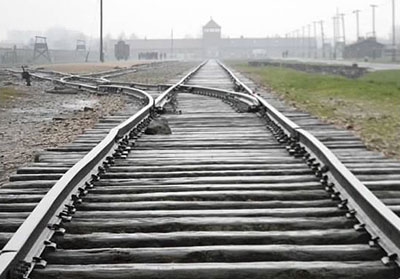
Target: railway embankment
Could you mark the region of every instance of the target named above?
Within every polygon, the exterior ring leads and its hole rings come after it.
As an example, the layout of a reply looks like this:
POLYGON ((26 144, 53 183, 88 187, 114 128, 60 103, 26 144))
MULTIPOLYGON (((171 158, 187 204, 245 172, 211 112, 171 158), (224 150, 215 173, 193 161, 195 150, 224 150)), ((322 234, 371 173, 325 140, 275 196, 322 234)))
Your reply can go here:
POLYGON ((361 77, 353 79, 331 74, 309 73, 285 67, 267 66, 255 67, 246 63, 235 63, 235 67, 253 80, 261 87, 274 94, 289 104, 318 117, 324 121, 349 130, 360 136, 369 149, 382 152, 391 157, 400 157, 400 109, 400 70, 389 70, 367 73, 361 77))

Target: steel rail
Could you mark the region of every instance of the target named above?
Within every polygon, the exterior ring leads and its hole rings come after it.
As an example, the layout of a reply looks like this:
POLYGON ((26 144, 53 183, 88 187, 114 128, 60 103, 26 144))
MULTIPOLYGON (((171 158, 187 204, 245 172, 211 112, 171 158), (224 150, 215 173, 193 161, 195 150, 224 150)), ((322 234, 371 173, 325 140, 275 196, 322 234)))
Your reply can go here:
POLYGON ((297 131, 300 127, 283 114, 261 97, 253 92, 250 88, 236 77, 233 72, 222 63, 219 60, 218 63, 228 74, 237 87, 241 91, 246 93, 257 98, 262 105, 275 120, 285 129, 287 133, 291 134, 293 136, 297 136, 297 131))
MULTIPOLYGON (((46 71, 38 70, 40 71, 35 71, 35 73, 31 73, 32 77, 37 79, 52 82, 56 84, 60 84, 66 86, 79 88, 79 89, 83 88, 89 90, 95 91, 97 90, 97 86, 89 85, 83 83, 79 83, 68 81, 68 79, 76 79, 80 78, 84 79, 84 77, 80 77, 79 75, 73 75, 65 73, 59 72, 46 71), (49 77, 40 75, 36 73, 51 74, 61 78, 59 78, 49 77)), ((21 74, 21 72, 10 69, 6 71, 16 74, 21 74)))
MULTIPOLYGON (((107 78, 123 75, 130 73, 137 72, 139 68, 147 68, 155 64, 160 64, 166 62, 153 62, 146 64, 139 64, 132 68, 117 69, 94 73, 82 74, 80 75, 76 74, 72 74, 54 71, 42 70, 34 70, 34 73, 31 73, 31 77, 41 80, 49 81, 58 84, 71 87, 80 89, 84 89, 92 91, 98 91, 97 85, 114 85, 127 86, 138 89, 142 90, 153 89, 162 90, 166 90, 174 85, 166 85, 162 84, 158 85, 154 84, 149 84, 126 82, 117 82, 111 81, 107 78), (91 85, 83 83, 75 82, 73 81, 81 81, 93 82, 96 85, 91 85), (44 76, 36 73, 38 73, 51 75, 59 77, 57 79, 53 77, 44 76)), ((7 71, 14 74, 21 74, 21 71, 17 71, 12 69, 7 69, 7 71)))
POLYGON ((320 165, 319 171, 323 170, 336 188, 342 200, 342 205, 347 207, 350 211, 352 216, 357 218, 360 222, 355 229, 365 229, 372 235, 371 245, 379 244, 386 252, 387 256, 382 259, 383 263, 387 264, 393 261, 400 265, 400 218, 377 198, 336 156, 333 152, 314 136, 290 120, 272 106, 264 99, 260 96, 256 94, 247 86, 237 78, 235 74, 222 63, 218 62, 221 67, 227 72, 235 83, 241 90, 258 99, 264 108, 266 114, 283 128, 289 135, 289 137, 293 139, 302 146, 320 162, 315 165, 320 165))
POLYGON ((191 71, 177 83, 168 89, 158 97, 155 101, 155 105, 157 110, 162 110, 166 103, 168 103, 171 99, 171 97, 175 91, 179 89, 179 87, 183 84, 188 80, 198 71, 206 64, 207 60, 203 62, 193 70, 191 71))
POLYGON ((132 82, 119 82, 113 81, 112 84, 114 85, 118 85, 122 86, 131 87, 143 90, 159 90, 161 91, 166 90, 172 86, 174 85, 170 84, 151 84, 132 82))
POLYGON ((372 244, 379 244, 386 252, 388 256, 382 259, 385 264, 393 260, 399 264, 400 246, 400 218, 370 191, 342 162, 334 155, 332 151, 328 148, 315 137, 304 129, 297 130, 299 142, 306 147, 306 149, 316 157, 322 166, 327 166, 329 171, 327 174, 329 178, 334 184, 341 198, 343 203, 355 217, 359 219, 360 223, 356 228, 359 229, 365 229, 371 234, 372 244))
POLYGON ((129 68, 125 68, 108 70, 104 71, 98 72, 85 73, 79 76, 86 77, 102 77, 115 74, 126 71, 128 72, 130 71, 137 70, 137 68, 141 68, 145 66, 147 66, 147 64, 140 64, 136 65, 132 65, 135 67, 129 68))
POLYGON ((125 68, 115 69, 98 72, 86 73, 79 76, 86 77, 95 77, 104 78, 115 77, 129 73, 138 71, 138 69, 151 67, 155 65, 166 63, 166 61, 156 61, 158 62, 144 63, 133 65, 129 68, 125 68))
MULTIPOLYGON (((46 247, 55 248, 55 244, 50 241, 53 235, 62 232, 61 222, 69 222, 73 213, 74 203, 79 200, 79 193, 85 192, 87 187, 91 187, 89 182, 92 177, 98 175, 98 168, 103 165, 107 157, 113 154, 114 150, 118 145, 122 138, 136 127, 149 121, 156 104, 153 98, 147 93, 141 90, 127 87, 121 87, 110 85, 103 86, 98 86, 98 90, 107 89, 117 89, 121 91, 126 91, 134 95, 141 94, 148 100, 147 105, 134 115, 110 131, 107 136, 86 155, 60 178, 39 203, 0 252, 0 279, 10 279, 14 274, 24 275, 29 274, 35 266, 44 266, 47 264, 39 257, 46 247)), ((193 70, 177 83, 163 93, 158 99, 158 106, 163 106, 167 103, 169 94, 187 80, 204 65, 205 61, 193 70)))

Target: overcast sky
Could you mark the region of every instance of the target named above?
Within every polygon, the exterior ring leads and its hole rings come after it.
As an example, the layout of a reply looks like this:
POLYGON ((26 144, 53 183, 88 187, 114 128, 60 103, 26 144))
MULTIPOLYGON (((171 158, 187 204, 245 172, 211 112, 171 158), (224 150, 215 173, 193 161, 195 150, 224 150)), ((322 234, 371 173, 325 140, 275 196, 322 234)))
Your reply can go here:
MULTIPOLYGON (((231 37, 263 37, 278 34, 283 36, 287 33, 318 20, 326 20, 326 32, 328 36, 332 37, 332 16, 336 13, 336 9, 346 14, 346 21, 347 37, 351 39, 355 38, 355 17, 352 11, 358 8, 362 11, 360 15, 361 31, 362 35, 372 31, 372 12, 369 4, 377 4, 376 19, 378 36, 389 37, 391 22, 391 0, 140 0, 104 0, 104 24, 105 34, 109 33, 116 37, 123 32, 128 36, 133 32, 140 37, 155 38, 163 38, 170 37, 172 27, 176 38, 188 36, 197 37, 201 35, 201 26, 207 22, 211 17, 222 26, 223 35, 231 37)), ((81 31, 90 36, 96 37, 98 33, 98 14, 99 0, 0 0, 0 39, 6 39, 7 30, 23 30, 42 31, 55 26, 81 31)), ((395 0, 399 5, 397 9, 400 23, 400 1, 395 0)))

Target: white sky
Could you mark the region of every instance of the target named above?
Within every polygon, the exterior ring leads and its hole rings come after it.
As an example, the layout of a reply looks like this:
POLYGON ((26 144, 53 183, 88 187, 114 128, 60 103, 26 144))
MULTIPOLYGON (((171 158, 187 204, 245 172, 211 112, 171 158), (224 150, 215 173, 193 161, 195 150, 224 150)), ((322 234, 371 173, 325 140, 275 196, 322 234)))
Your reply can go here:
MULTIPOLYGON (((332 37, 332 17, 336 12, 337 8, 346 15, 347 37, 353 40, 355 36, 355 17, 351 12, 356 9, 362 10, 360 15, 361 31, 362 36, 372 31, 372 15, 370 4, 379 4, 376 15, 377 29, 378 36, 388 38, 391 26, 391 0, 241 0, 104 0, 104 24, 105 34, 109 33, 116 37, 123 32, 127 35, 134 33, 140 37, 155 38, 169 38, 172 27, 176 38, 188 35, 195 37, 201 35, 201 26, 207 22, 211 17, 222 26, 223 35, 231 37, 259 37, 272 36, 276 34, 283 36, 287 33, 318 20, 326 20, 326 35, 332 37)), ((99 0, 0 0, 0 39, 6 39, 7 30, 27 30, 42 31, 55 26, 81 31, 90 36, 98 36, 98 12, 99 0)), ((397 4, 397 11, 400 25, 400 1, 396 0, 397 4)))

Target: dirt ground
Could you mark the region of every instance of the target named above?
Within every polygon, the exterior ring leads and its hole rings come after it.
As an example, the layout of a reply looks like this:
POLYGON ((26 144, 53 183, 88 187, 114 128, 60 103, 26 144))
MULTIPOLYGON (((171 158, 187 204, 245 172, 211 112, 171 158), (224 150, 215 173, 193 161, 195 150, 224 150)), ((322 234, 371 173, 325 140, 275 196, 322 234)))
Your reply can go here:
POLYGON ((117 77, 110 80, 125 82, 136 82, 150 84, 160 84, 169 82, 178 76, 180 76, 187 72, 191 69, 196 66, 200 63, 194 62, 169 62, 164 64, 160 64, 154 67, 155 68, 144 69, 138 72, 122 76, 117 77))
POLYGON ((83 92, 73 95, 45 94, 45 90, 53 87, 52 83, 33 82, 33 86, 27 88, 19 78, 7 76, 0 73, 0 185, 8 180, 8 176, 19 166, 27 162, 31 162, 36 152, 43 149, 70 142, 78 135, 83 133, 84 129, 93 126, 100 117, 108 115, 124 107, 132 101, 122 96, 100 96, 83 92))

